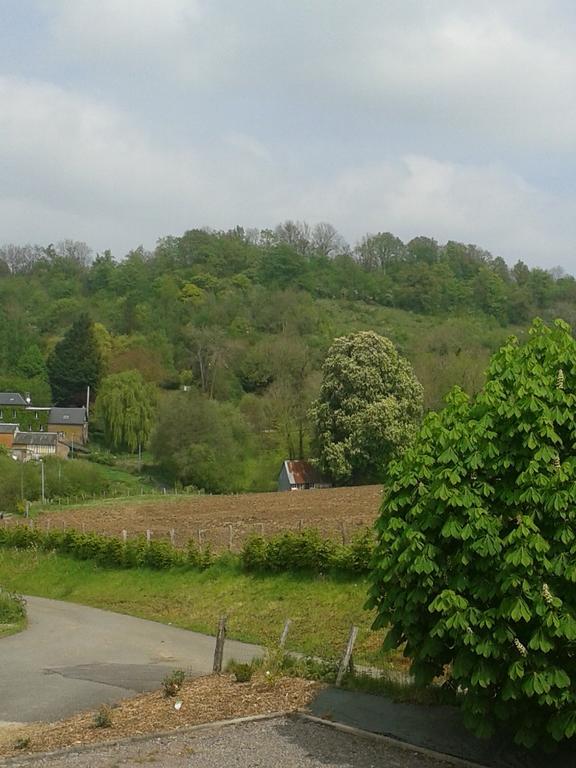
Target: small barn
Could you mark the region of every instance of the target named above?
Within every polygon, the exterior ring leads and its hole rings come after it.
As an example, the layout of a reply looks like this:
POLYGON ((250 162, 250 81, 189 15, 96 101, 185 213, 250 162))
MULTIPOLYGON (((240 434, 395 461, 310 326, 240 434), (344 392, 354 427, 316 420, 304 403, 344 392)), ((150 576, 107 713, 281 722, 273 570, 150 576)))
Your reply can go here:
POLYGON ((58 434, 47 432, 16 432, 13 440, 12 449, 12 454, 15 459, 24 462, 38 459, 42 457, 52 455, 67 459, 68 453, 68 447, 60 442, 58 434))
POLYGON ((324 478, 321 474, 310 462, 302 460, 286 460, 283 463, 278 479, 278 491, 305 490, 327 488, 331 488, 331 483, 324 478))

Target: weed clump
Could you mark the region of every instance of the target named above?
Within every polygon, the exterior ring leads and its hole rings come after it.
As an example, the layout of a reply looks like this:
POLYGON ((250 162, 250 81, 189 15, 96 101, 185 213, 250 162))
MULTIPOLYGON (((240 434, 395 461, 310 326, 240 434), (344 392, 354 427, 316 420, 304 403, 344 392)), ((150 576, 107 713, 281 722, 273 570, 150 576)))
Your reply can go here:
POLYGON ((243 663, 232 661, 226 669, 234 675, 236 682, 241 683, 249 682, 254 674, 255 668, 253 663, 243 663))
POLYGON ((186 676, 184 670, 173 670, 170 674, 165 677, 162 682, 162 686, 165 698, 173 697, 177 695, 183 684, 186 676))
POLYGON ((93 726, 96 728, 110 728, 112 725, 112 708, 108 705, 102 705, 99 709, 95 714, 93 720, 93 726))

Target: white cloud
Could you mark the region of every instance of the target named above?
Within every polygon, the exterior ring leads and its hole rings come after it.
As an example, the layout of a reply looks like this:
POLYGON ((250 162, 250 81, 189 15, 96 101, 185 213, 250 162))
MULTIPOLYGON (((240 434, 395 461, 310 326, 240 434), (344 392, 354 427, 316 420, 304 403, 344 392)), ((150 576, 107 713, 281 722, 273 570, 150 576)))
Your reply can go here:
POLYGON ((174 77, 199 84, 207 77, 213 81, 218 71, 222 73, 235 48, 235 32, 233 27, 218 24, 218 18, 199 0, 101 0, 96 3, 91 0, 60 0, 57 4, 49 0, 43 0, 45 8, 51 19, 50 29, 57 47, 75 56, 77 60, 97 62, 115 78, 129 77, 137 88, 146 87, 149 78, 133 79, 134 73, 157 75, 162 79, 174 77))
POLYGON ((419 234, 473 242, 511 260, 523 258, 531 263, 572 265, 572 243, 576 241, 576 199, 563 199, 534 188, 519 176, 495 165, 458 164, 414 154, 364 167, 353 163, 330 174, 318 172, 305 177, 290 161, 251 136, 229 132, 215 137, 210 144, 177 150, 154 141, 130 116, 74 93, 39 82, 0 78, 0 102, 12 106, 0 117, 0 228, 3 240, 53 242, 69 237, 88 241, 97 250, 112 246, 118 256, 142 242, 151 247, 158 237, 202 225, 226 228, 241 225, 267 228, 288 217, 331 222, 352 242, 367 232, 390 230, 406 239, 419 234))
POLYGON ((324 180, 311 186, 301 200, 292 202, 291 217, 305 218, 313 210, 316 218, 329 220, 350 238, 357 239, 367 232, 390 231, 407 240, 418 235, 427 235, 444 242, 450 239, 476 244, 511 261, 522 259, 533 265, 553 266, 561 263, 574 270, 576 263, 576 197, 565 200, 536 189, 520 177, 495 166, 479 166, 456 164, 421 156, 408 156, 381 165, 349 169, 338 174, 330 181, 324 180))
POLYGON ((137 90, 150 87, 149 78, 136 76, 145 72, 159 78, 168 89, 177 80, 203 90, 225 83, 252 96, 259 90, 285 92, 287 101, 297 99, 301 109, 319 102, 340 110, 370 109, 372 119, 418 121, 424 130, 456 134, 460 141, 486 141, 515 148, 537 146, 565 150, 574 148, 576 132, 576 52, 571 35, 566 33, 566 6, 560 2, 544 11, 536 0, 484 0, 482 4, 458 0, 363 0, 321 0, 284 3, 256 0, 247 4, 220 0, 101 0, 64 0, 46 5, 52 19, 52 31, 60 48, 91 61, 93 66, 110 67, 116 78, 129 77, 137 90))

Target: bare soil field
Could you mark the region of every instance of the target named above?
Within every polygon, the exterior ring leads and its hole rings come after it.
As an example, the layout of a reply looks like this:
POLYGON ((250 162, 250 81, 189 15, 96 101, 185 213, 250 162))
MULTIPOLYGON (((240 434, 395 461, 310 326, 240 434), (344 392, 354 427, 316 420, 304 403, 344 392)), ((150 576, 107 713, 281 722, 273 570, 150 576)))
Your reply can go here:
POLYGON ((310 528, 318 529, 324 536, 346 541, 371 524, 377 516, 380 505, 382 486, 373 486, 256 494, 226 495, 169 496, 164 498, 133 500, 111 500, 44 512, 37 519, 36 524, 44 530, 48 525, 59 528, 70 528, 119 536, 124 529, 129 537, 149 534, 154 539, 169 539, 171 535, 176 545, 185 545, 190 538, 203 545, 209 544, 217 550, 227 549, 238 550, 247 536, 256 533, 268 537, 283 531, 310 528))

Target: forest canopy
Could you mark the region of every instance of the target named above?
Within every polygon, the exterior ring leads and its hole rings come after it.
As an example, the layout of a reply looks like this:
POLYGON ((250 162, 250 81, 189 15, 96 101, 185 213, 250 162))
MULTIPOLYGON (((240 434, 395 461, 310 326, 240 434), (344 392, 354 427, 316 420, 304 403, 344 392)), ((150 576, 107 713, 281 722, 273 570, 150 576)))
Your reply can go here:
MULTIPOLYGON (((512 332, 521 337, 534 315, 549 320, 560 316, 573 325, 576 320, 576 282, 572 276, 518 264, 511 266, 477 246, 450 241, 443 245, 424 235, 405 242, 386 231, 366 236, 350 247, 331 225, 287 221, 273 229, 216 231, 197 229, 160 239, 152 252, 139 246, 118 260, 108 251, 94 255, 86 244, 69 240, 55 245, 0 246, 0 390, 29 392, 35 405, 45 405, 64 396, 49 389, 59 351, 84 313, 90 318, 91 347, 98 346, 93 358, 99 361, 93 390, 102 377, 134 371, 157 391, 160 414, 169 391, 186 387, 206 399, 224 404, 234 412, 235 434, 249 437, 231 453, 244 463, 234 487, 268 490, 281 459, 310 455, 312 434, 309 408, 320 391, 322 365, 335 338, 368 329, 388 338, 411 364, 424 390, 424 410, 438 408, 453 384, 474 395, 481 388, 488 359, 512 332)), ((189 473, 171 463, 172 479, 190 483, 189 473)))

